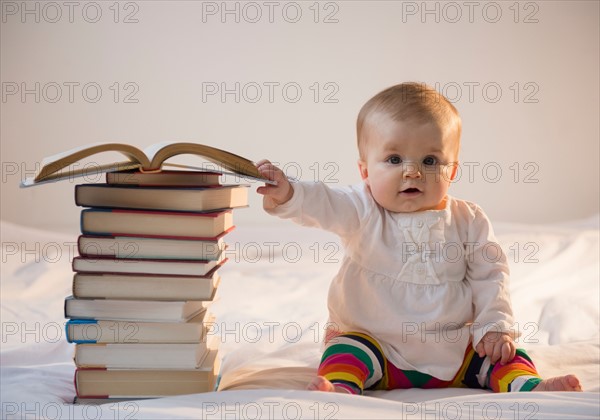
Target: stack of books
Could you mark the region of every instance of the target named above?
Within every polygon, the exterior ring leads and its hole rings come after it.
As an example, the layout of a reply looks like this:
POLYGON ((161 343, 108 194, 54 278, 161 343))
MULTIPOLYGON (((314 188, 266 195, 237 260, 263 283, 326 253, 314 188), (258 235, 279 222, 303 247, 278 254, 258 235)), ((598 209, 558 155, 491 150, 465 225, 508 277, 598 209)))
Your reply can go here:
POLYGON ((145 398, 213 391, 219 369, 217 356, 219 339, 207 339, 208 326, 214 321, 207 308, 214 299, 220 280, 218 270, 225 261, 224 254, 226 247, 223 237, 234 228, 232 210, 248 204, 247 185, 220 185, 218 176, 228 174, 271 184, 248 159, 215 147, 191 142, 163 142, 142 149, 123 143, 98 143, 81 146, 43 159, 35 175, 22 181, 20 187, 30 187, 93 174, 106 173, 106 184, 79 184, 75 190, 76 204, 87 208, 81 211, 81 235, 78 241, 79 256, 73 259, 73 295, 65 299, 67 339, 76 344, 75 359, 76 367, 75 380, 77 400, 116 398, 145 398), (207 167, 199 168, 164 162, 173 157, 186 154, 203 158, 231 172, 206 172, 207 167), (91 162, 81 165, 83 160, 105 152, 118 152, 126 157, 127 161, 102 164, 91 162), (184 168, 188 171, 163 170, 165 166, 184 168))
POLYGON ((84 184, 75 186, 75 203, 84 208, 81 213, 81 235, 78 239, 78 256, 73 259, 73 295, 65 299, 67 339, 75 344, 75 385, 78 399, 122 398, 146 398, 213 391, 218 377, 218 337, 208 337, 207 330, 214 319, 209 310, 220 282, 219 269, 225 262, 225 235, 234 228, 232 210, 248 204, 248 185, 220 185, 218 173, 195 171, 166 171, 150 173, 132 170, 107 173, 105 184, 84 184))

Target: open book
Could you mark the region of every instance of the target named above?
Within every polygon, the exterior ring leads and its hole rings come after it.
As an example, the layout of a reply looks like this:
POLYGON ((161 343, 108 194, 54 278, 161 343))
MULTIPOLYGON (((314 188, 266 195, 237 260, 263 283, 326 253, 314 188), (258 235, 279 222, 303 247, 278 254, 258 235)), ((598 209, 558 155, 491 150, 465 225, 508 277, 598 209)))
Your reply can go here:
POLYGON ((25 179, 21 184, 21 188, 97 173, 130 170, 135 169, 145 172, 160 172, 163 165, 190 169, 203 169, 189 166, 163 162, 176 155, 188 154, 200 156, 242 177, 273 184, 274 182, 264 178, 256 168, 252 161, 229 152, 213 147, 196 143, 182 142, 180 143, 159 143, 148 147, 143 150, 130 145, 119 143, 97 143, 76 148, 43 159, 39 168, 34 177, 25 179), (79 161, 102 152, 119 152, 129 160, 100 165, 86 165, 82 168, 69 168, 69 166, 79 161))

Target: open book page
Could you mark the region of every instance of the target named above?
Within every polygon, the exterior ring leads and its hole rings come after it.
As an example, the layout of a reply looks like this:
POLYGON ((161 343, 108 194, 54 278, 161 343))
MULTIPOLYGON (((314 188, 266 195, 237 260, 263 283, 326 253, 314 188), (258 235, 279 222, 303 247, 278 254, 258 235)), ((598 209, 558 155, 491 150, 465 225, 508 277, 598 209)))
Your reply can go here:
MULTIPOLYGON (((224 175, 240 176, 249 180, 256 180, 270 184, 276 184, 276 182, 265 179, 257 169, 252 161, 243 157, 221 149, 197 143, 183 142, 163 142, 151 145, 144 149, 146 156, 150 159, 152 167, 165 166, 186 169, 208 170, 207 168, 171 163, 164 163, 171 157, 184 154, 195 155, 218 165, 228 171, 216 170, 224 175)), ((209 170, 213 171, 212 166, 209 170)))
MULTIPOLYGON (((238 173, 220 170, 213 167, 208 168, 200 166, 187 165, 172 163, 167 162, 163 164, 163 167, 172 168, 176 168, 186 170, 193 170, 214 172, 227 177, 231 177, 234 179, 234 183, 238 182, 240 178, 251 181, 259 181, 263 183, 273 185, 277 185, 276 181, 271 180, 261 177, 256 177, 248 175, 243 175, 238 173)), ((232 182, 227 180, 222 180, 222 183, 228 184, 232 182)), ((291 180, 295 180, 294 178, 290 178, 291 180)))
POLYGON ((28 186, 70 178, 78 177, 93 173, 95 174, 103 172, 131 169, 150 164, 148 160, 142 151, 135 147, 130 145, 115 143, 95 143, 78 147, 44 158, 34 176, 23 181, 21 186, 28 186), (114 162, 107 164, 100 164, 88 165, 78 168, 69 166, 91 156, 107 151, 118 152, 125 156, 129 160, 121 162, 114 162))
POLYGON ((44 177, 42 181, 36 181, 36 177, 31 177, 27 178, 21 182, 20 187, 28 187, 50 183, 52 183, 67 179, 71 180, 77 178, 91 176, 95 178, 102 173, 124 171, 137 169, 141 166, 139 163, 128 161, 112 163, 109 164, 88 166, 82 168, 62 170, 44 177))
POLYGON ((163 141, 165 142, 161 142, 153 144, 152 144, 144 148, 143 151, 146 156, 151 163, 154 159, 154 158, 160 150, 166 147, 178 143, 175 141, 163 141))
MULTIPOLYGON (((133 146, 119 143, 94 144, 78 147, 43 159, 39 170, 33 178, 28 178, 21 183, 21 187, 25 187, 79 177, 91 174, 137 169, 144 171, 160 171, 165 160, 178 155, 187 154, 199 156, 223 167, 239 176, 250 179, 273 184, 274 182, 264 179, 252 161, 229 152, 197 143, 163 142, 146 147, 143 151, 133 146), (130 160, 105 164, 86 165, 77 168, 73 164, 91 156, 107 151, 118 152, 130 160)), ((191 166, 168 163, 164 165, 186 169, 207 170, 191 166)))
POLYGON ((212 162, 216 163, 233 172, 258 178, 261 178, 261 174, 256 168, 253 162, 241 156, 213 147, 201 144, 188 142, 176 142, 178 143, 165 144, 162 148, 152 147, 146 150, 148 154, 152 153, 151 164, 152 169, 159 169, 163 162, 171 157, 184 154, 198 155, 212 162))

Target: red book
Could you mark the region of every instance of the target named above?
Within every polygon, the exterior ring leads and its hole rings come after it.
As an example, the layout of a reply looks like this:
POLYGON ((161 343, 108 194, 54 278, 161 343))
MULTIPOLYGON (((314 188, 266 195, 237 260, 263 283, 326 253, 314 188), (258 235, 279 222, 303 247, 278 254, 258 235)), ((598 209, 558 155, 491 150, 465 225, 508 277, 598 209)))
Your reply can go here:
POLYGON ((248 185, 233 185, 206 187, 141 186, 131 185, 96 184, 84 184, 75 186, 75 201, 78 206, 91 207, 154 210, 198 212, 213 211, 223 209, 248 206, 248 185))

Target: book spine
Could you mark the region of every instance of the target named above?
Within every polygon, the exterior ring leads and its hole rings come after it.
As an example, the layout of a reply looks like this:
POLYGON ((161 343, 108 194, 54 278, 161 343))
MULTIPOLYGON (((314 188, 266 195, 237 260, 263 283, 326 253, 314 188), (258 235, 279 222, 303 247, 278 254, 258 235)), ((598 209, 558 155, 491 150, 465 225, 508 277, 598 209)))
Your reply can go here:
POLYGON ((76 206, 80 206, 79 205, 78 191, 79 185, 76 185, 74 191, 74 201, 76 206))
MULTIPOLYGON (((200 259, 196 260, 186 259, 177 259, 139 258, 127 258, 127 262, 136 262, 159 263, 165 264, 172 263, 183 263, 197 265, 204 265, 211 264, 216 262, 217 265, 222 265, 228 258, 224 257, 223 259, 219 260, 214 260, 200 259)), ((114 256, 98 255, 87 258, 82 256, 74 257, 74 259, 85 261, 107 261, 122 262, 125 258, 114 256)))
POLYGON ((231 226, 231 227, 219 234, 211 237, 193 237, 190 239, 181 239, 183 238, 178 236, 160 235, 127 234, 122 235, 116 234, 81 234, 78 238, 78 250, 81 255, 81 242, 86 239, 112 239, 116 240, 123 237, 127 238, 149 239, 170 239, 196 241, 217 242, 229 233, 231 233, 237 226, 231 226))
POLYGON ((91 208, 87 209, 83 209, 81 212, 80 217, 80 229, 81 233, 85 235, 88 234, 93 234, 97 236, 110 236, 110 234, 90 232, 85 229, 85 218, 87 214, 94 212, 112 212, 113 210, 109 208, 91 208))
POLYGON ((105 399, 107 399, 111 397, 108 395, 80 395, 77 380, 78 372, 81 370, 106 370, 106 368, 87 368, 83 369, 79 368, 76 368, 74 375, 74 385, 76 393, 76 397, 79 398, 105 399))
POLYGON ((167 210, 134 209, 129 208, 107 207, 94 207, 86 210, 88 211, 105 211, 117 213, 143 214, 146 215, 156 215, 157 217, 166 216, 193 217, 197 217, 216 218, 226 213, 233 213, 231 208, 213 210, 203 211, 167 210))
MULTIPOLYGON (((77 295, 75 289, 75 283, 77 275, 77 274, 75 271, 73 276, 71 290, 72 288, 72 296, 77 297, 77 295)), ((72 260, 72 271, 74 271, 73 269, 73 265, 74 263, 72 260)))
POLYGON ((76 345, 75 349, 74 358, 74 362, 77 368, 88 368, 103 369, 107 369, 107 364, 102 364, 97 363, 90 365, 85 365, 80 362, 79 358, 83 348, 86 346, 96 346, 107 347, 108 343, 84 343, 76 345))
POLYGON ((82 344, 95 344, 98 342, 95 340, 74 340, 70 332, 69 327, 80 324, 98 324, 97 320, 72 319, 70 318, 65 325, 66 334, 66 338, 69 343, 82 344))
POLYGON ((77 248, 79 255, 83 255, 82 250, 82 244, 83 236, 85 235, 79 235, 77 241, 77 248))
POLYGON ((65 318, 69 318, 67 308, 68 301, 74 297, 70 296, 66 298, 65 297, 64 306, 64 316, 65 318))
POLYGON ((120 237, 129 238, 152 239, 168 239, 175 240, 198 241, 210 241, 221 238, 224 235, 232 231, 235 227, 232 227, 227 230, 223 232, 216 236, 188 236, 166 235, 143 234, 137 233, 133 234, 129 233, 115 232, 105 233, 93 232, 89 231, 83 232, 84 236, 97 237, 104 237, 109 238, 113 237, 117 238, 120 237))

